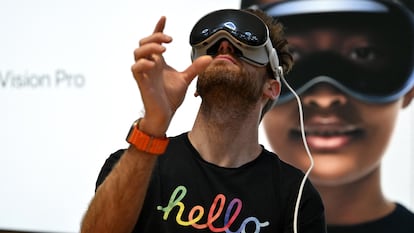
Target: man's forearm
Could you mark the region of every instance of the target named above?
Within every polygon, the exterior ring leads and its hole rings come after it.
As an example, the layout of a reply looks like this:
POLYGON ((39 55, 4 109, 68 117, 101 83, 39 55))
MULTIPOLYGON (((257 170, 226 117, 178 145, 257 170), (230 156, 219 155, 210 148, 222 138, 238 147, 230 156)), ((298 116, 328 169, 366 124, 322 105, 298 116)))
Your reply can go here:
POLYGON ((91 233, 122 232, 129 233, 133 230, 142 208, 152 171, 157 157, 153 155, 136 150, 132 145, 124 154, 111 172, 105 180, 99 187, 96 192, 82 221, 81 230, 82 233, 91 233))

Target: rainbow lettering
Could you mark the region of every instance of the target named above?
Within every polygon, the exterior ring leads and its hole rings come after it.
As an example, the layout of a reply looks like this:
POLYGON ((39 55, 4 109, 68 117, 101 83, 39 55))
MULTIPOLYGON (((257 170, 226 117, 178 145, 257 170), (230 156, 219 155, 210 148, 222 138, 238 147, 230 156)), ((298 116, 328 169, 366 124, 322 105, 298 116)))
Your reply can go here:
POLYGON ((182 226, 191 226, 196 229, 204 229, 208 227, 210 231, 215 232, 238 233, 245 233, 245 227, 249 222, 253 222, 256 225, 254 233, 259 233, 261 228, 269 225, 268 221, 261 223, 256 217, 249 217, 244 220, 238 230, 234 232, 229 230, 232 225, 239 215, 242 208, 242 202, 240 199, 236 198, 231 201, 228 206, 224 216, 224 227, 217 227, 212 224, 219 218, 222 213, 226 202, 226 197, 222 194, 217 194, 211 206, 207 216, 207 222, 203 224, 199 223, 200 219, 204 216, 204 208, 198 205, 193 207, 189 212, 187 221, 183 220, 182 217, 185 207, 182 201, 187 193, 187 189, 183 186, 179 186, 173 191, 168 204, 167 207, 157 206, 157 210, 164 211, 163 220, 167 220, 172 209, 175 207, 179 208, 176 218, 177 223, 182 226), (232 211, 234 207, 235 211, 232 211))

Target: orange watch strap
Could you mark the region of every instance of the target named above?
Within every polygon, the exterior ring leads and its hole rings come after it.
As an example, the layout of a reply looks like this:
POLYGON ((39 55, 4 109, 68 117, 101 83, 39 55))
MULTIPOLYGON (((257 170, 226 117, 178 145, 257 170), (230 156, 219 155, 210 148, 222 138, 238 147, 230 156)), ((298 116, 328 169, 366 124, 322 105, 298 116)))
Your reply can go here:
POLYGON ((133 145, 136 149, 149 153, 156 155, 160 155, 164 153, 168 145, 169 141, 169 139, 165 136, 161 138, 151 136, 139 130, 139 123, 141 119, 142 118, 140 118, 133 123, 126 139, 127 142, 133 145))

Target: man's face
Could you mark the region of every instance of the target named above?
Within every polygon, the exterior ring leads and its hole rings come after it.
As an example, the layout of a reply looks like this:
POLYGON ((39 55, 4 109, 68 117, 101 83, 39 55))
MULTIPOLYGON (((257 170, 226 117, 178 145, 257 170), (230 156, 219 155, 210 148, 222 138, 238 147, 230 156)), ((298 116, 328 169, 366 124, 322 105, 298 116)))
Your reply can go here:
POLYGON ((263 95, 263 86, 268 76, 265 67, 258 67, 250 64, 244 61, 235 55, 235 49, 228 40, 222 40, 218 48, 217 55, 214 56, 214 60, 198 78, 197 85, 197 93, 203 98, 204 106, 221 106, 222 110, 238 109, 242 112, 248 112, 246 110, 257 105, 258 102, 263 95))
MULTIPOLYGON (((301 95, 304 112, 305 128, 309 147, 315 161, 315 166, 311 174, 312 181, 317 185, 338 185, 353 182, 365 176, 378 167, 391 136, 394 127, 398 112, 401 107, 401 101, 384 104, 370 104, 361 102, 345 94, 329 84, 323 83, 314 86, 301 95)), ((350 27, 346 25, 335 24, 300 28, 290 25, 287 31, 287 38, 293 49, 294 59, 298 62, 303 57, 313 53, 329 51, 352 62, 374 69, 386 66, 390 62, 384 54, 392 53, 388 45, 387 39, 378 32, 372 31, 367 28, 350 27)), ((273 150, 284 160, 305 170, 309 167, 309 159, 304 148, 300 132, 298 107, 295 99, 278 105, 266 114, 263 120, 265 131, 273 150)))

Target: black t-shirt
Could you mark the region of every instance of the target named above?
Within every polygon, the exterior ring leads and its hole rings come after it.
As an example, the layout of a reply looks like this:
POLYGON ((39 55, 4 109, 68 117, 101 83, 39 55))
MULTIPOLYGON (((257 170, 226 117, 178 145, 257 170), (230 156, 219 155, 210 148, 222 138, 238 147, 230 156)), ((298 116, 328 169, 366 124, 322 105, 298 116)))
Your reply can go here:
POLYGON ((382 218, 372 221, 364 223, 353 225, 346 225, 342 226, 336 225, 328 225, 328 233, 414 233, 414 213, 410 211, 399 203, 398 202, 394 211, 388 215, 382 218))
MULTIPOLYGON (((134 232, 168 233, 201 232, 252 232, 293 233, 293 226, 294 210, 299 190, 304 174, 299 170, 283 162, 274 154, 264 149, 258 158, 238 168, 226 168, 217 166, 203 160, 188 139, 187 132, 175 137, 171 137, 166 153, 158 157, 147 193, 143 209, 137 222, 134 232)), ((304 188, 298 214, 298 233, 320 233, 325 232, 324 208, 320 196, 311 183, 307 181, 304 188)), ((119 150, 109 157, 102 168, 97 181, 97 186, 100 185, 123 154, 124 150, 119 150)))

